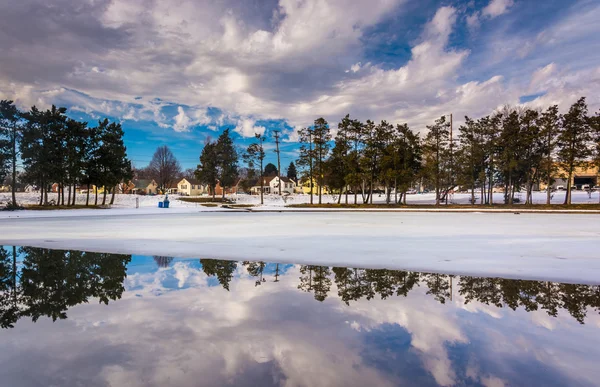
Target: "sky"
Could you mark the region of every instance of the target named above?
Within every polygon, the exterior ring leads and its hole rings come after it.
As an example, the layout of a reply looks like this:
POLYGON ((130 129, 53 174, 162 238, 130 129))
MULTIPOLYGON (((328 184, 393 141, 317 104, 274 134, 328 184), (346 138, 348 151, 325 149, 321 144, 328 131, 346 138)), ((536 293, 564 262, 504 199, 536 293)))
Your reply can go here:
POLYGON ((156 147, 168 144, 184 168, 195 167, 205 139, 214 139, 226 128, 231 128, 241 150, 251 143, 255 132, 267 136, 268 161, 275 162, 273 132, 282 131, 281 161, 282 169, 297 157, 297 131, 323 116, 334 129, 343 116, 407 124, 420 133, 438 117, 452 113, 458 126, 464 116, 481 117, 504 105, 525 105, 540 109, 556 103, 563 112, 582 95, 587 97, 591 112, 600 109, 600 3, 596 0, 476 0, 472 1, 340 0, 22 0, 0 4, 0 99, 13 99, 20 108, 66 106, 70 117, 94 123, 105 117, 122 123, 129 157, 137 168, 148 164, 156 147))

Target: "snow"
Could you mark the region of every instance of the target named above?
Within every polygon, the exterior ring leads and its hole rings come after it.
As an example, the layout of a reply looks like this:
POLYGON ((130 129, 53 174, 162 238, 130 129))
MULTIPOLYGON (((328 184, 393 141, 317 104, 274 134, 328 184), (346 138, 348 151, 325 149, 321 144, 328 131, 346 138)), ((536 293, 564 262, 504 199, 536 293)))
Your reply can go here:
POLYGON ((46 213, 77 213, 79 216, 58 216, 11 218, 0 219, 0 243, 4 245, 26 245, 39 247, 76 249, 116 253, 172 256, 186 258, 210 258, 240 260, 259 260, 296 263, 414 270, 418 271, 583 283, 600 283, 600 223, 596 214, 428 213, 307 212, 301 213, 208 212, 209 208, 186 207, 182 205, 168 210, 149 208, 107 210, 112 216, 98 216, 99 210, 46 211, 46 213))

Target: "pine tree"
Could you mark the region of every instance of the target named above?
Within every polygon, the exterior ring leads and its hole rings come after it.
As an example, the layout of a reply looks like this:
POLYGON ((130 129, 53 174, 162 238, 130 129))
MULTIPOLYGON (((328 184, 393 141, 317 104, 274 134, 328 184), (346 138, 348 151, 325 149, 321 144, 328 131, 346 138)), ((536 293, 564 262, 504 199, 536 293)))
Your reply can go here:
POLYGON ((218 160, 218 170, 220 185, 221 185, 223 198, 225 198, 225 194, 226 188, 234 186, 238 178, 238 154, 236 149, 230 136, 230 129, 225 129, 223 133, 219 137, 216 143, 216 149, 218 160))
POLYGON ((436 198, 436 205, 440 205, 442 197, 442 191, 445 190, 448 184, 447 179, 447 173, 449 150, 449 124, 443 115, 441 118, 435 121, 434 125, 427 126, 429 131, 424 139, 423 150, 425 161, 425 173, 432 182, 435 188, 436 198))
POLYGON ((215 198, 215 191, 218 179, 219 169, 219 162, 217 146, 216 142, 212 142, 208 139, 207 139, 202 150, 200 157, 200 163, 197 167, 196 176, 199 179, 201 183, 207 185, 212 193, 213 201, 215 198))
POLYGON ((317 172, 317 179, 319 204, 322 204, 322 191, 324 183, 324 164, 330 149, 330 145, 331 135, 329 126, 326 120, 322 118, 318 118, 314 123, 313 132, 313 140, 315 147, 315 168, 317 172))
POLYGON ((541 114, 540 119, 541 136, 544 143, 543 147, 544 157, 541 168, 542 178, 547 184, 547 192, 546 204, 551 205, 551 187, 553 183, 553 176, 556 171, 555 164, 553 161, 553 157, 555 153, 557 137, 559 133, 560 127, 561 117, 558 112, 558 105, 554 105, 549 107, 546 111, 541 114))
POLYGON ((309 181, 310 195, 310 204, 313 204, 313 199, 314 189, 313 185, 315 173, 314 172, 314 168, 316 156, 316 151, 314 145, 314 129, 309 127, 299 130, 299 140, 300 144, 299 153, 299 157, 296 164, 302 169, 302 178, 309 181))
POLYGON ((287 169, 286 176, 288 178, 296 182, 297 182, 297 170, 295 165, 294 162, 290 162, 290 164, 287 169))
POLYGON ((16 196, 17 182, 17 162, 23 127, 23 113, 18 110, 12 101, 2 100, 0 103, 0 179, 3 180, 6 173, 6 168, 9 164, 11 168, 11 188, 12 200, 11 204, 14 209, 18 207, 16 196))
POLYGON ((576 167, 583 165, 585 161, 591 154, 591 150, 590 143, 592 139, 591 130, 587 113, 587 105, 585 101, 585 97, 581 97, 578 101, 571 106, 568 113, 563 116, 562 127, 558 139, 558 159, 561 164, 562 168, 567 174, 567 190, 565 200, 565 204, 571 205, 571 191, 573 174, 576 167))

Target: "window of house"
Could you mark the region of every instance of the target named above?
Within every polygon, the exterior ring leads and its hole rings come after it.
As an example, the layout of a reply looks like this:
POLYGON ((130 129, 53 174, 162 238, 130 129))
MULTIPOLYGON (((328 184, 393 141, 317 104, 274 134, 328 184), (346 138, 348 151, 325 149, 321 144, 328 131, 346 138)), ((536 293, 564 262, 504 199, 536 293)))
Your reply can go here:
POLYGON ((182 184, 181 189, 185 190, 183 189, 187 189, 187 185, 183 185, 182 184))

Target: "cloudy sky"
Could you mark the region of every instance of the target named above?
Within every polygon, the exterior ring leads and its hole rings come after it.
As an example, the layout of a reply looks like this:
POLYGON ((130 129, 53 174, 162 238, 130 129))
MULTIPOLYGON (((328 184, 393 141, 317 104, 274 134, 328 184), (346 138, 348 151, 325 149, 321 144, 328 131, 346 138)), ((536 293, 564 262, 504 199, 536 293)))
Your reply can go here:
POLYGON ((271 138, 273 129, 284 132, 283 165, 295 159, 295 131, 323 115, 334 127, 345 113, 363 120, 368 118, 408 124, 418 132, 440 115, 453 113, 455 117, 487 115, 500 105, 526 103, 538 108, 557 103, 564 110, 581 95, 587 96, 592 111, 600 108, 600 3, 595 0, 548 0, 544 1, 508 0, 443 1, 373 0, 23 0, 0 3, 0 99, 14 99, 21 107, 59 105, 67 107, 72 117, 93 122, 102 116, 123 122, 130 157, 138 167, 147 164, 156 146, 168 144, 186 167, 194 166, 206 137, 215 137, 226 127, 234 128, 238 142, 243 147, 257 131, 271 138))

